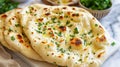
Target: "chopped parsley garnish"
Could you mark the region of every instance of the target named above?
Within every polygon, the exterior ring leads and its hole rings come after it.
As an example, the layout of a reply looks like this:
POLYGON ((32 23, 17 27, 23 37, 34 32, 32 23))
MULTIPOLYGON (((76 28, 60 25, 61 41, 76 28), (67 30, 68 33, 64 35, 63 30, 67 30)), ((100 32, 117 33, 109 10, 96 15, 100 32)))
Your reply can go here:
POLYGON ((8 31, 11 32, 12 30, 13 29, 9 28, 8 31))
POLYGON ((56 17, 50 19, 53 21, 51 22, 56 23, 55 21, 56 17))
POLYGON ((43 31, 47 30, 45 29, 47 28, 43 28, 43 31))
POLYGON ((36 32, 41 33, 43 33, 41 31, 37 30, 36 31, 36 32))
POLYGON ((34 14, 35 17, 37 14, 34 14))
POLYGON ((48 49, 50 46, 51 45, 48 45, 48 49))
POLYGON ((60 46, 58 42, 55 42, 55 43, 57 46, 58 48, 60 46))
POLYGON ((90 34, 92 33, 92 30, 91 30, 87 33, 90 34))
POLYGON ((70 59, 70 56, 67 58, 70 59))
POLYGON ((79 13, 76 13, 76 16, 79 16, 79 13))
POLYGON ((82 61, 82 59, 77 60, 80 61, 82 61))
POLYGON ((74 25, 72 24, 71 24, 67 27, 72 27, 74 25))
POLYGON ((38 27, 38 30, 41 30, 41 27, 38 27))
POLYGON ((99 33, 96 34, 99 35, 99 33))
POLYGON ((65 51, 62 47, 59 51, 62 53, 65 53, 65 51))
POLYGON ((62 33, 60 32, 58 33, 56 32, 54 33, 61 37, 62 35, 62 33))
POLYGON ((70 37, 75 37, 75 35, 70 35, 70 37))
POLYGON ((55 30, 55 28, 52 29, 55 30))
POLYGON ((78 34, 79 32, 77 28, 74 29, 74 34, 78 34))
POLYGON ((62 22, 58 21, 58 25, 62 24, 60 23, 62 22))
POLYGON ((70 51, 72 47, 70 45, 68 48, 69 52, 70 51))
POLYGON ((112 41, 111 46, 113 46, 117 43, 113 42, 112 41))
POLYGON ((90 9, 97 10, 102 10, 110 8, 112 5, 111 0, 80 0, 81 4, 90 9))
POLYGON ((11 40, 14 41, 15 39, 15 37, 13 36, 11 36, 11 40))
POLYGON ((42 25, 42 23, 38 23, 38 27, 41 27, 42 25))
POLYGON ((84 40, 84 45, 86 45, 86 40, 84 40))
POLYGON ((12 9, 17 8, 17 7, 19 3, 17 2, 15 2, 11 0, 0 0, 0 14, 1 14, 7 11, 12 10, 12 9))
POLYGON ((59 14, 62 14, 64 12, 59 12, 59 14))
POLYGON ((66 24, 67 25, 71 22, 69 21, 67 21, 66 24))
POLYGON ((97 25, 99 24, 95 24, 95 27, 99 26, 97 25))
POLYGON ((19 24, 15 24, 16 27, 19 27, 21 25, 19 24))
POLYGON ((65 16, 65 18, 68 18, 68 16, 65 16))
POLYGON ((49 54, 46 55, 49 56, 49 54))

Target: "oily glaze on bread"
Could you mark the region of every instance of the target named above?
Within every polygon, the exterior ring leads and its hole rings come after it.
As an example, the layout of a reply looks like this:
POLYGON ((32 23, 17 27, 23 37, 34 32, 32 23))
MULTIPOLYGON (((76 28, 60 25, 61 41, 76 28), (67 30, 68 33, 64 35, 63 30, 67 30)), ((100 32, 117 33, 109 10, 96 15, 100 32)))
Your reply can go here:
POLYGON ((102 64, 105 59, 107 48, 105 47, 110 47, 109 42, 106 35, 106 32, 102 26, 90 13, 85 10, 81 8, 64 6, 47 6, 38 4, 34 4, 34 5, 29 6, 22 10, 21 14, 21 24, 26 35, 30 41, 33 48, 44 60, 50 63, 56 64, 61 66, 76 67, 98 67, 102 64))

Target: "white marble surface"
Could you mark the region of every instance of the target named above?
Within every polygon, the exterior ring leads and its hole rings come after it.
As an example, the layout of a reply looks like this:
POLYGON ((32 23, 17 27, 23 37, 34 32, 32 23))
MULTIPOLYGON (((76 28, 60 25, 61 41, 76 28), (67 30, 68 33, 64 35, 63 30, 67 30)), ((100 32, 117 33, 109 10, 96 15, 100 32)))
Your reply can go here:
MULTIPOLYGON (((120 0, 112 0, 113 4, 113 6, 110 13, 105 17, 100 20, 102 24, 107 30, 107 32, 108 30, 110 34, 116 41, 120 42, 120 0)), ((104 64, 103 67, 109 67, 107 66, 112 67, 120 67, 120 48, 116 53, 109 58, 104 64)))

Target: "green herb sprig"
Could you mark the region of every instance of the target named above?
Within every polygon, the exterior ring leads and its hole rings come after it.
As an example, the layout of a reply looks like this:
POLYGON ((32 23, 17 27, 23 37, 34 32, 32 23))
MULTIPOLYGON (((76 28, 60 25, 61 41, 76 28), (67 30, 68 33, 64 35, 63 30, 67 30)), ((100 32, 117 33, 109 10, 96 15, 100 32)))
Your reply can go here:
POLYGON ((17 8, 17 7, 19 3, 18 2, 14 2, 11 0, 0 0, 0 14, 1 14, 7 11, 11 10, 15 8, 17 8))
POLYGON ((111 4, 111 0, 80 0, 81 4, 88 8, 95 10, 103 10, 111 7, 112 3, 111 4))

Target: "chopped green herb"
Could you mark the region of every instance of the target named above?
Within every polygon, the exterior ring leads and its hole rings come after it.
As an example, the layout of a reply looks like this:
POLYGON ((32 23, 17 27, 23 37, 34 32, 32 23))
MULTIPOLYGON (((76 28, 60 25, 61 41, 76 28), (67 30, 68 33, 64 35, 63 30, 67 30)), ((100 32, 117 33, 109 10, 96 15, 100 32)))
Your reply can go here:
POLYGON ((38 23, 38 27, 41 27, 42 25, 42 23, 38 23))
POLYGON ((76 13, 76 16, 79 16, 79 13, 76 13))
POLYGON ((67 53, 67 55, 70 55, 70 53, 67 53))
POLYGON ((70 56, 67 58, 70 59, 70 56))
POLYGON ((56 62, 52 62, 55 64, 56 64, 56 62))
POLYGON ((67 27, 72 27, 74 25, 72 24, 71 24, 67 27))
POLYGON ((80 0, 81 4, 88 8, 95 10, 103 10, 111 7, 112 5, 111 0, 80 0))
POLYGON ((26 11, 27 14, 30 12, 26 11))
POLYGON ((38 30, 41 30, 41 27, 38 27, 38 30))
POLYGON ((19 27, 21 25, 19 24, 15 24, 16 27, 19 27))
POLYGON ((90 37, 93 38, 95 36, 93 35, 90 37))
POLYGON ((74 29, 74 34, 78 34, 79 32, 77 28, 74 29))
POLYGON ((84 40, 84 45, 86 45, 86 40, 84 40))
POLYGON ((54 33, 61 37, 62 35, 62 33, 60 32, 58 33, 56 32, 54 33))
POLYGON ((51 45, 48 45, 48 49, 50 46, 51 45))
POLYGON ((111 46, 114 46, 115 44, 115 42, 113 42, 112 41, 111 46))
POLYGON ((91 42, 87 45, 91 45, 93 43, 91 42))
POLYGON ((70 45, 68 48, 69 52, 70 51, 72 47, 70 45))
POLYGON ((99 35, 99 33, 96 34, 99 35))
POLYGON ((95 24, 95 27, 99 26, 97 25, 99 24, 95 24))
POLYGON ((49 54, 46 55, 49 56, 49 54))
POLYGON ((58 36, 60 36, 61 38, 62 35, 60 31, 58 34, 58 36))
POLYGON ((59 12, 59 14, 62 14, 64 12, 59 12))
POLYGON ((67 21, 66 24, 67 25, 71 22, 69 21, 67 21))
POLYGON ((55 28, 52 29, 55 30, 55 28))
POLYGON ((52 43, 55 43, 53 42, 55 41, 51 40, 52 43))
POLYGON ((13 36, 11 36, 11 40, 14 41, 15 39, 15 37, 13 36))
POLYGON ((37 14, 34 14, 35 17, 37 14))
POLYGON ((43 33, 41 31, 37 30, 36 31, 36 32, 41 33, 43 33))
POLYGON ((61 53, 65 53, 65 51, 62 47, 60 50, 61 53))
POLYGON ((44 35, 46 32, 43 32, 44 35))
POLYGON ((11 32, 12 30, 10 27, 8 31, 11 32))
POLYGON ((82 37, 86 35, 86 33, 84 33, 81 35, 82 37))
POLYGON ((55 42, 55 43, 57 46, 58 48, 60 46, 58 42, 55 42))
POLYGON ((67 14, 65 17, 66 18, 68 18, 67 14))
POLYGON ((43 28, 43 31, 47 30, 45 29, 47 28, 43 28))
POLYGON ((70 35, 70 37, 75 37, 75 35, 70 35))
POLYGON ((70 19, 73 20, 73 18, 70 19))
POLYGON ((82 59, 77 60, 80 61, 82 61, 82 59))
POLYGON ((53 21, 51 22, 56 23, 55 21, 56 17, 50 19, 53 21))
POLYGON ((1 14, 7 11, 12 10, 12 9, 17 8, 17 7, 19 3, 17 2, 15 2, 11 0, 0 0, 0 14, 1 14))
POLYGON ((62 24, 60 23, 62 22, 58 21, 58 25, 62 24))
POLYGON ((91 30, 87 33, 90 34, 92 33, 92 30, 91 30))

